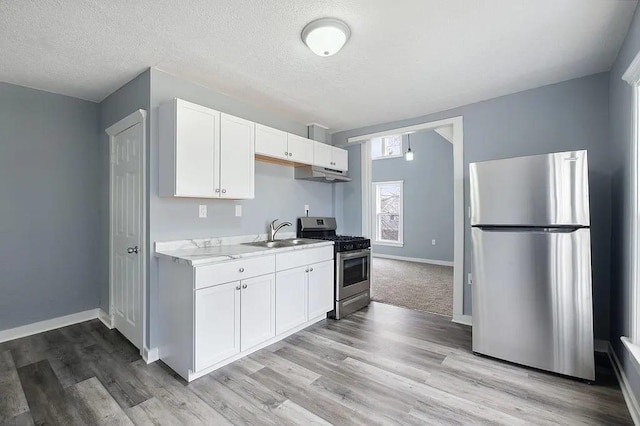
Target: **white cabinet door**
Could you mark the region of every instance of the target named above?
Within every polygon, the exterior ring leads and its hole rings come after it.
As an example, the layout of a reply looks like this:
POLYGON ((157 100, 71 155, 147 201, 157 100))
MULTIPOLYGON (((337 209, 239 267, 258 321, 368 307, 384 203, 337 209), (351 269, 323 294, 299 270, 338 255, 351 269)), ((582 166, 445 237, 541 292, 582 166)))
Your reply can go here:
POLYGON ((325 144, 320 142, 314 141, 314 157, 313 164, 318 166, 330 168, 332 167, 332 146, 325 144))
POLYGON ((309 320, 325 314, 333 309, 334 303, 334 261, 326 261, 319 263, 313 264, 309 266, 308 292, 308 318, 309 320))
POLYGON ((244 351, 265 341, 275 336, 275 274, 267 275, 241 281, 241 351, 244 351))
POLYGON ((340 170, 347 171, 348 169, 348 152, 347 150, 335 147, 332 147, 332 168, 340 170))
POLYGON ((219 138, 220 112, 184 101, 176 99, 175 104, 175 154, 175 195, 189 197, 216 197, 215 190, 218 186, 219 138))
POLYGON ((253 122, 222 113, 220 123, 220 198, 254 199, 255 150, 255 126, 253 122))
POLYGON ((195 291, 195 372, 204 369, 228 358, 240 352, 240 282, 232 282, 195 291))
POLYGON ((308 267, 305 266, 276 273, 276 334, 280 334, 289 330, 307 321, 307 283, 308 267))
POLYGON ((255 132, 255 154, 276 158, 285 159, 289 159, 288 144, 288 135, 286 132, 262 125, 256 123, 255 132))
POLYGON ((289 159, 298 163, 309 164, 313 164, 314 152, 314 141, 292 134, 288 134, 288 145, 289 159))

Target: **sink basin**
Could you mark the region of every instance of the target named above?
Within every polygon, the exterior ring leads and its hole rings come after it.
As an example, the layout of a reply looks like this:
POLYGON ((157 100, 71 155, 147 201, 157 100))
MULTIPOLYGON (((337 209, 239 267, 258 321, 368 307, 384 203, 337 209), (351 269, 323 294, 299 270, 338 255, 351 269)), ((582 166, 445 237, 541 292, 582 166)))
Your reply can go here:
POLYGON ((245 245, 260 247, 273 248, 290 247, 300 245, 311 244, 319 242, 316 240, 300 238, 294 238, 292 239, 287 239, 272 241, 260 241, 244 243, 242 244, 245 245))
POLYGON ((260 247, 272 248, 287 247, 291 246, 291 244, 287 244, 285 243, 281 240, 277 241, 262 241, 243 243, 243 245, 246 245, 260 247))

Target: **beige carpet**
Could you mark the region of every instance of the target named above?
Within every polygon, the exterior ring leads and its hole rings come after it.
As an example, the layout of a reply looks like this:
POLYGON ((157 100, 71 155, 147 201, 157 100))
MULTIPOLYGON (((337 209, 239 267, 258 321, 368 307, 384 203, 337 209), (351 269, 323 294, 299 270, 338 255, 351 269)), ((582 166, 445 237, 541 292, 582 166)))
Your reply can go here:
POLYGON ((453 290, 453 267, 402 261, 374 257, 372 261, 372 275, 371 298, 376 301, 417 310, 449 316, 452 316, 453 290))

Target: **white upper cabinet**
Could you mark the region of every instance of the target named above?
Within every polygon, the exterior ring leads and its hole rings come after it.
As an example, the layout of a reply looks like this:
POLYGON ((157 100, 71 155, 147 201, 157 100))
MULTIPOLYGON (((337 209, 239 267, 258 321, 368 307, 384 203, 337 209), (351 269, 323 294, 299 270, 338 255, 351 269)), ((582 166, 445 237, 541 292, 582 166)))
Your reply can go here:
POLYGON ((160 166, 160 195, 165 196, 194 197, 216 197, 215 191, 218 187, 219 174, 217 169, 219 162, 220 112, 178 99, 175 99, 161 106, 159 116, 160 150, 159 154, 160 166))
POLYGON ((220 198, 245 199, 254 199, 255 169, 255 128, 253 122, 223 113, 222 112, 220 123, 221 134, 220 139, 220 198))
POLYGON ((289 159, 297 163, 309 164, 313 164, 314 156, 314 141, 295 135, 288 133, 288 149, 289 159))
POLYGON ((348 170, 348 151, 337 147, 332 147, 332 154, 333 168, 336 169, 346 171, 348 170))
POLYGON ((339 148, 320 142, 314 141, 314 165, 327 168, 341 170, 345 171, 348 170, 348 152, 344 149, 339 148))
POLYGON ((313 142, 312 140, 256 123, 256 154, 290 161, 298 163, 309 164, 313 164, 313 142))
POLYGON ((288 135, 286 132, 256 123, 255 128, 256 135, 255 144, 255 153, 261 155, 276 158, 289 160, 288 143, 288 135))
POLYGON ((159 192, 161 196, 179 197, 248 199, 254 198, 255 148, 255 136, 254 123, 179 99, 175 99, 162 105, 159 110, 159 167, 160 171, 159 184, 159 192))

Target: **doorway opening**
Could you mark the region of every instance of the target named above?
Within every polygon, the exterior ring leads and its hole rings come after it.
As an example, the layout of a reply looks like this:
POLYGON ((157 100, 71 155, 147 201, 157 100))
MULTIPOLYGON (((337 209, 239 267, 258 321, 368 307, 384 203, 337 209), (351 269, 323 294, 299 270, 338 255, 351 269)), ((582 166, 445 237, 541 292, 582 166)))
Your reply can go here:
POLYGON ((362 219, 362 234, 371 238, 373 250, 372 287, 373 298, 390 303, 450 316, 453 321, 471 325, 471 315, 464 315, 463 278, 464 239, 463 164, 463 117, 445 119, 348 138, 348 143, 361 143, 362 219), (413 167, 414 174, 390 175, 388 171, 378 172, 376 164, 388 164, 381 169, 393 169, 392 162, 396 162, 404 173, 413 167), (415 202, 419 198, 430 208, 439 207, 439 215, 427 218, 426 213, 416 214, 420 209, 415 202), (418 164, 427 158, 433 160, 446 151, 448 160, 427 164, 418 164), (425 189, 428 184, 439 194, 432 200, 425 189), (405 161, 410 143, 413 161, 405 161), (448 220, 448 225, 437 225, 440 219, 448 220), (384 160, 372 159, 379 155, 388 156, 384 160), (441 153, 428 153, 432 149, 441 149, 441 153), (436 176, 444 176, 444 169, 449 170, 446 178, 436 176), (389 284, 384 285, 385 276, 389 277, 389 284), (434 178, 428 175, 434 171, 434 178), (431 141, 431 149, 427 140, 431 141))

